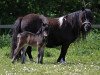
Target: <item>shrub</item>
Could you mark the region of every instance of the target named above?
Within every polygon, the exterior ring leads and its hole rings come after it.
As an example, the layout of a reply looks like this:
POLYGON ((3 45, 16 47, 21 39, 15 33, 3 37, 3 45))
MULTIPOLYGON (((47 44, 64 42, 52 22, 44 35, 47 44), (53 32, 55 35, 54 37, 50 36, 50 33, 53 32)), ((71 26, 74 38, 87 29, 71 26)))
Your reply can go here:
POLYGON ((7 35, 0 35, 0 48, 1 48, 5 46, 10 46, 11 41, 11 37, 8 33, 7 35))

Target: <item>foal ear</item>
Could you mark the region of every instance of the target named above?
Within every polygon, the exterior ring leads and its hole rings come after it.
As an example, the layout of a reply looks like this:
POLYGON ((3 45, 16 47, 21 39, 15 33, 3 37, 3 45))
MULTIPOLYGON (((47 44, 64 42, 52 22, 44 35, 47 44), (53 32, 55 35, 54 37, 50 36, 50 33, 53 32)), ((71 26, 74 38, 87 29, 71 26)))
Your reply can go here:
POLYGON ((85 9, 85 7, 81 7, 83 8, 80 10, 84 11, 85 9))

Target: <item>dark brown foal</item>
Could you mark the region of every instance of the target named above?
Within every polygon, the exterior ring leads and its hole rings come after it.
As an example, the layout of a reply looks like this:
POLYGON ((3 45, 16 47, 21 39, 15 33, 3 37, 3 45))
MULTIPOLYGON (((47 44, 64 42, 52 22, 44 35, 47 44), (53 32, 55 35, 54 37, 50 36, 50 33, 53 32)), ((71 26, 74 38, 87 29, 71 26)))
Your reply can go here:
POLYGON ((44 50, 46 37, 47 35, 45 31, 41 32, 43 33, 34 34, 30 32, 26 31, 23 32, 18 34, 17 39, 17 46, 15 50, 14 51, 14 55, 12 61, 12 63, 14 63, 18 54, 20 51, 21 51, 22 56, 22 63, 25 63, 25 59, 26 57, 25 54, 27 45, 28 46, 36 46, 38 50, 38 63, 43 63, 44 50), (25 49, 22 50, 22 51, 20 50, 24 47, 25 49))

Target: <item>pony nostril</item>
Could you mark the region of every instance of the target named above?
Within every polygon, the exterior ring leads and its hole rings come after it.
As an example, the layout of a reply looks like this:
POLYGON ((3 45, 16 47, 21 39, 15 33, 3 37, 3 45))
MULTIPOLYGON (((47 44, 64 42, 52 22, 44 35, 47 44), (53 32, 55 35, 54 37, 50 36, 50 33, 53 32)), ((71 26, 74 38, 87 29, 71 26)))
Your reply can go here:
POLYGON ((85 26, 84 24, 84 29, 86 32, 90 31, 91 27, 91 25, 90 24, 86 24, 85 26))

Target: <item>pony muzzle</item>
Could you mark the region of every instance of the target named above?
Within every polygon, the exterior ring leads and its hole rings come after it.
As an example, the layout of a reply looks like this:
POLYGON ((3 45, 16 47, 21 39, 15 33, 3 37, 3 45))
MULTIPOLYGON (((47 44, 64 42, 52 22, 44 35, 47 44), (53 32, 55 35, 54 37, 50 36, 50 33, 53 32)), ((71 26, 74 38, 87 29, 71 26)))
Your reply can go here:
POLYGON ((90 31, 91 27, 91 23, 88 21, 87 21, 82 24, 84 27, 84 31, 86 32, 90 31))

